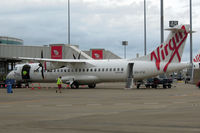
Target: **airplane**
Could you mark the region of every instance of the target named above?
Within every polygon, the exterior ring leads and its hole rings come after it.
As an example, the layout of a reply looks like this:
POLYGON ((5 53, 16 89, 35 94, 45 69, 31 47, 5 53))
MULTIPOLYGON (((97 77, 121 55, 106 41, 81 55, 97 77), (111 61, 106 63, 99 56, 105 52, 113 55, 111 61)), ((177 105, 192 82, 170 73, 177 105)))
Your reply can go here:
POLYGON ((165 42, 160 45, 154 50, 149 54, 145 56, 133 59, 105 59, 101 60, 81 59, 55 59, 37 58, 15 57, 20 60, 25 61, 37 62, 38 63, 33 63, 19 64, 15 66, 14 70, 7 75, 7 79, 15 79, 18 84, 23 81, 34 82, 56 82, 57 77, 61 76, 63 83, 70 84, 70 88, 79 88, 80 85, 88 85, 89 88, 95 88, 97 83, 108 82, 126 82, 125 88, 133 88, 133 81, 137 81, 142 80, 162 74, 176 71, 181 70, 185 68, 191 67, 191 63, 182 63, 181 59, 186 41, 187 37, 190 32, 189 29, 189 25, 177 25, 176 27, 165 29, 170 31, 168 37, 165 42), (23 71, 27 71, 27 75, 23 75, 23 71))

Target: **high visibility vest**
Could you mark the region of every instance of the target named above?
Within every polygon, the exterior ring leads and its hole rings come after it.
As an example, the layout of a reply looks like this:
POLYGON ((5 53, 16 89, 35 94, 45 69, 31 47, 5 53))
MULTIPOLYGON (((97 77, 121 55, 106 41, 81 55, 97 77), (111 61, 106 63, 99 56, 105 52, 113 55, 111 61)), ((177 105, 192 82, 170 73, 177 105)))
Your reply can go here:
POLYGON ((23 75, 26 75, 27 73, 27 71, 23 71, 23 75))
POLYGON ((57 84, 62 84, 62 81, 59 77, 57 80, 57 84))

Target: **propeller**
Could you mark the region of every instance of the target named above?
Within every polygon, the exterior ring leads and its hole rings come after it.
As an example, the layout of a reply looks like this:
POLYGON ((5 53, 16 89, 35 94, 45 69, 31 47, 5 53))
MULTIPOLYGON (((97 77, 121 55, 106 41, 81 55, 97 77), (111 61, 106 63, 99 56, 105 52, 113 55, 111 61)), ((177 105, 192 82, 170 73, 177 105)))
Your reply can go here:
POLYGON ((41 58, 43 58, 43 49, 41 52, 41 58))
MULTIPOLYGON (((41 69, 42 67, 41 73, 43 80, 44 78, 44 68, 42 64, 43 63, 39 63, 38 68, 35 70, 38 71, 40 67, 41 69)), ((43 49, 41 52, 41 58, 43 58, 43 49)))
POLYGON ((81 52, 80 52, 77 58, 76 57, 73 53, 73 57, 74 59, 80 59, 81 55, 81 52))

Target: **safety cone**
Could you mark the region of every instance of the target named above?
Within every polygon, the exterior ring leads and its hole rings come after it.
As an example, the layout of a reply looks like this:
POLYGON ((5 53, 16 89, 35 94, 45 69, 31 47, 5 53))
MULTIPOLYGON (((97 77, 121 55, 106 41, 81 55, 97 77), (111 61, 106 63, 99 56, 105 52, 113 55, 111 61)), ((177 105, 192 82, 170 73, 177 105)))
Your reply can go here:
POLYGON ((1 88, 3 88, 3 85, 1 85, 1 88))
POLYGON ((41 89, 40 83, 37 84, 39 85, 38 89, 41 89))
POLYGON ((31 87, 32 85, 31 90, 34 90, 34 84, 32 82, 31 87))
POLYGON ((5 89, 7 86, 7 84, 5 84, 5 89))

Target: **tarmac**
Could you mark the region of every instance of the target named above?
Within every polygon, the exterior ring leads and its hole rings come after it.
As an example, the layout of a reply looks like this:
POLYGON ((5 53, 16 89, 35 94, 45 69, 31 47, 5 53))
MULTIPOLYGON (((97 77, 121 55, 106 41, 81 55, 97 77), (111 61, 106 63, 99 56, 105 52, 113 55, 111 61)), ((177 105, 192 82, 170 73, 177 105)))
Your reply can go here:
POLYGON ((40 89, 36 86, 30 88, 14 89, 12 94, 8 94, 5 89, 0 89, 0 133, 170 133, 200 133, 200 89, 194 85, 181 83, 175 83, 171 89, 143 89, 136 89, 135 87, 131 90, 124 90, 124 83, 103 83, 105 84, 100 84, 94 89, 89 89, 83 85, 80 89, 62 89, 62 93, 55 93, 55 84, 42 84, 40 89), (54 86, 53 89, 49 87, 54 86))

